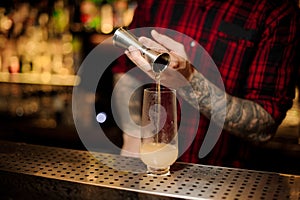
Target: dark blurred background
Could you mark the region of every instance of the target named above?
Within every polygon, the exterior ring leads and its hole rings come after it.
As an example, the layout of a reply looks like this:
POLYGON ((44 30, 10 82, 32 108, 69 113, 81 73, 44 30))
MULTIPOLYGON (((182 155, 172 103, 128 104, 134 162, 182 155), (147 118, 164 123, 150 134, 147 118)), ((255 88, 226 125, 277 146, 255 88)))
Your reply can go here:
MULTIPOLYGON (((1 139, 56 146, 68 148, 85 149, 78 136, 74 125, 72 113, 72 88, 77 85, 79 76, 77 72, 82 62, 92 49, 107 38, 112 36, 115 29, 122 26, 126 26, 131 22, 136 4, 135 0, 43 0, 39 1, 33 0, 5 0, 0 2, 0 135, 1 139)), ((99 124, 115 144, 122 147, 122 139, 119 129, 115 124, 110 111, 110 98, 112 87, 112 75, 108 67, 100 80, 96 94, 96 111, 103 114, 107 118, 99 124)))

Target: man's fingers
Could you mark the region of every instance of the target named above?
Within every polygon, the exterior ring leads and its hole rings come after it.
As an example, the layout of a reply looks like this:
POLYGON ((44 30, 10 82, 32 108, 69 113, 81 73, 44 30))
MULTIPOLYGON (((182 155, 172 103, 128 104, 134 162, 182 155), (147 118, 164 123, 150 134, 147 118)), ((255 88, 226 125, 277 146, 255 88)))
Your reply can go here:
POLYGON ((129 58, 131 60, 139 67, 146 72, 150 71, 151 70, 151 66, 150 65, 141 54, 141 52, 136 48, 132 46, 129 46, 128 50, 126 51, 125 52, 125 53, 129 58))
POLYGON ((177 54, 187 59, 187 54, 186 56, 185 50, 183 44, 180 43, 165 35, 161 34, 154 30, 152 30, 151 33, 152 37, 159 43, 161 44, 165 47, 170 50, 179 53, 177 54))
POLYGON ((143 37, 143 36, 139 38, 139 40, 145 47, 158 51, 166 51, 167 49, 161 45, 149 38, 145 37, 143 37))
POLYGON ((169 37, 165 35, 161 34, 154 30, 152 30, 151 33, 152 37, 158 42, 169 49, 175 49, 173 48, 177 46, 181 43, 179 43, 169 37))

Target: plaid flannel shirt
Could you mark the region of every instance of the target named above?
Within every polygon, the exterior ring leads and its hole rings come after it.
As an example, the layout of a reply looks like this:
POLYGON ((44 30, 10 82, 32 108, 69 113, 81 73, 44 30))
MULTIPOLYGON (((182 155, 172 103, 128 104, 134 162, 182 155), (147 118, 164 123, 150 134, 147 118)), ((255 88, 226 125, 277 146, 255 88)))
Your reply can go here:
MULTIPOLYGON (((148 27, 160 27, 174 30, 191 37, 194 41, 178 41, 184 44, 187 52, 191 52, 193 48, 193 42, 199 43, 211 56, 217 66, 224 84, 226 92, 231 95, 253 101, 261 105, 274 119, 278 126, 284 118, 288 109, 292 106, 294 95, 298 64, 295 59, 299 42, 299 27, 298 9, 287 1, 260 0, 254 1, 232 0, 225 1, 215 0, 140 0, 132 22, 129 28, 148 27)), ((201 115, 200 121, 196 120, 195 115, 191 111, 189 124, 182 124, 183 133, 187 138, 193 133, 197 132, 192 144, 179 160, 187 162, 236 167, 246 167, 246 163, 251 162, 251 152, 255 151, 252 145, 244 140, 224 131, 211 152, 203 159, 198 159, 198 153, 209 125, 210 121, 201 115)), ((128 63, 123 65, 122 61, 111 70, 115 73, 126 72, 129 67, 128 63)))

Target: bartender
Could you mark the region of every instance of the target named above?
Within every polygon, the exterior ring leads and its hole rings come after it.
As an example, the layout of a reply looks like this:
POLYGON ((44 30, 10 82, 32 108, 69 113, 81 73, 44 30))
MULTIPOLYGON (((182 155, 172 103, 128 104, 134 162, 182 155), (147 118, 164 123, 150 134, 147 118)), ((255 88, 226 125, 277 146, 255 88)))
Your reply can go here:
MULTIPOLYGON (((187 124, 182 124, 181 131, 185 138, 193 138, 192 143, 178 159, 180 161, 229 167, 252 168, 254 156, 259 150, 256 145, 269 141, 273 136, 292 105, 295 89, 295 83, 299 59, 296 55, 299 50, 300 23, 298 7, 294 1, 281 0, 277 1, 267 0, 244 1, 240 0, 230 0, 226 1, 210 0, 177 1, 139 0, 133 20, 128 29, 147 27, 158 27, 177 31, 193 39, 188 43, 183 40, 176 39, 161 31, 152 30, 150 36, 139 38, 139 41, 149 48, 157 48, 161 51, 168 52, 171 56, 171 63, 168 67, 168 73, 161 73, 162 85, 174 85, 178 92, 189 105, 191 110, 187 124), (216 65, 223 82, 225 91, 222 90, 208 79, 200 70, 200 61, 193 60, 199 58, 190 56, 196 44, 200 44, 211 57, 216 65), (203 157, 199 156, 199 152, 205 140, 210 123, 218 124, 218 120, 222 117, 225 119, 222 132, 212 150, 203 157), (185 82, 174 79, 177 72, 182 74, 192 88, 193 92, 186 88, 185 82), (224 116, 220 116, 212 111, 220 109, 225 112, 224 116), (201 112, 200 121, 196 116, 201 112), (214 105, 210 103, 214 98, 214 105)), ((149 76, 154 79, 154 74, 149 71, 150 65, 135 47, 129 47, 126 51, 126 56, 121 57, 113 68, 115 84, 131 68, 137 66, 149 76)), ((122 155, 133 156, 138 156, 140 137, 135 137, 133 133, 123 132, 124 144, 122 150, 122 155)), ((136 77, 131 77, 130 81, 134 82, 136 77)), ((136 98, 137 103, 142 99, 136 98)), ((139 104, 132 103, 133 107, 139 104)))

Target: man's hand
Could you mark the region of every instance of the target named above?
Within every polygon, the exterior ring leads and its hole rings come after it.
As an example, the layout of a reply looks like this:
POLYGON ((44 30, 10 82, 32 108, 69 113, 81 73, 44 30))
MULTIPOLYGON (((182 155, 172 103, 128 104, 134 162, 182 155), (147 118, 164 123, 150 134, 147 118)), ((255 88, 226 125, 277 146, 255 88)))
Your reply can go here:
MULTIPOLYGON (((170 54, 170 62, 168 67, 161 75, 161 83, 168 87, 176 88, 181 87, 187 85, 191 78, 195 69, 193 68, 188 60, 184 47, 181 43, 179 43, 167 36, 162 34, 157 33, 155 30, 151 30, 151 34, 154 40, 144 37, 140 37, 139 40, 143 45, 149 48, 158 52, 166 52, 170 54)), ((150 64, 147 61, 141 54, 139 50, 132 46, 130 46, 127 51, 125 51, 126 55, 139 67, 152 78, 155 79, 155 74, 156 73, 152 72, 150 64)))

